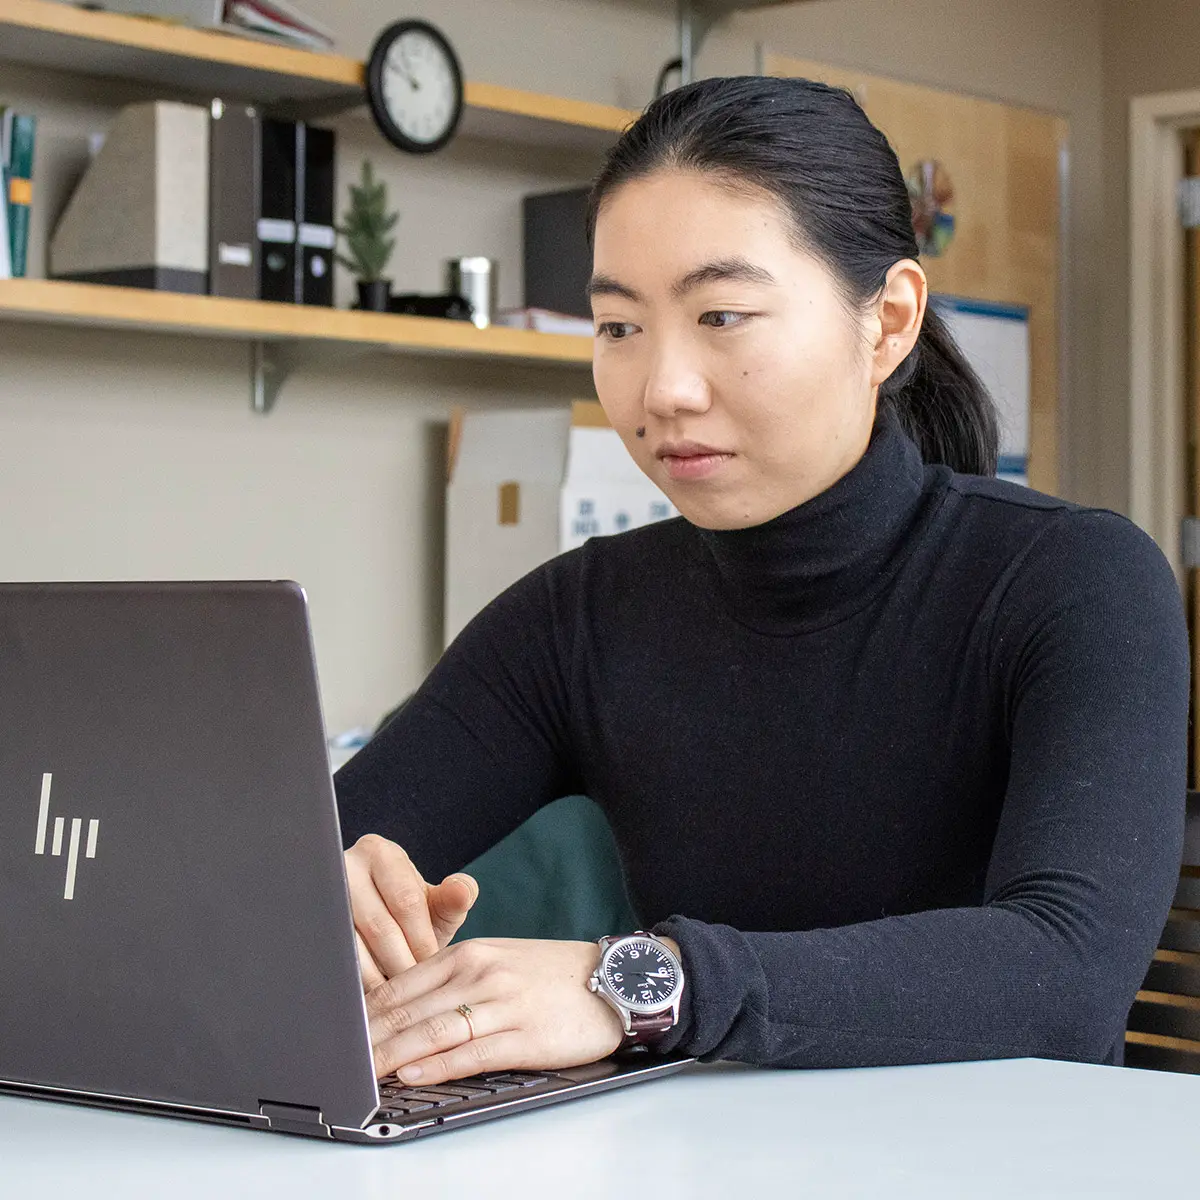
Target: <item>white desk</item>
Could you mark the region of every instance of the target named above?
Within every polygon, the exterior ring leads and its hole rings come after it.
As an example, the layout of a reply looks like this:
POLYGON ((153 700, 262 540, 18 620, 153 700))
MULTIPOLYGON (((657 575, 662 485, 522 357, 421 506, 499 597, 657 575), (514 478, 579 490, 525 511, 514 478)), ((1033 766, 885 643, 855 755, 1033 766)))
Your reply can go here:
POLYGON ((406 1144, 363 1147, 0 1096, 0 1195, 9 1200, 86 1196, 91 1200, 270 1200, 274 1198, 521 1200, 625 1197, 753 1200, 765 1196, 876 1200, 1057 1200, 1195 1195, 1199 1150, 1200 1077, 1028 1060, 828 1072, 761 1072, 726 1066, 694 1068, 686 1074, 406 1144), (601 1177, 601 1164, 608 1155, 610 1176, 601 1177))

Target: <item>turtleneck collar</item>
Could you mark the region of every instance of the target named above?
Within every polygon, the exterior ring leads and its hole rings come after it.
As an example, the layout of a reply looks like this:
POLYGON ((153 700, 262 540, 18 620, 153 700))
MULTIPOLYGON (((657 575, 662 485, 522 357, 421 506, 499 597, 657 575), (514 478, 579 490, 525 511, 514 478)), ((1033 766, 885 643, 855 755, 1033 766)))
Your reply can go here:
POLYGON ((721 587, 734 618, 765 633, 801 633, 832 624, 860 608, 887 582, 903 557, 905 538, 920 509, 926 473, 918 449, 891 413, 885 412, 876 422, 866 451, 850 471, 821 493, 760 525, 730 531, 695 528, 717 571, 721 587))

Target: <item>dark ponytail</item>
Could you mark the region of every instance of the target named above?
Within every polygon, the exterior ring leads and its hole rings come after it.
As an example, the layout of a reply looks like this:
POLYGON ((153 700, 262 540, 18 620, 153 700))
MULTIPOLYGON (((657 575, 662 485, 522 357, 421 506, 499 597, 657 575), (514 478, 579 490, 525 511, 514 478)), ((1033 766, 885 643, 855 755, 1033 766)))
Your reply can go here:
MULTIPOLYGON (((712 172, 735 183, 749 184, 776 197, 793 215, 797 244, 820 259, 833 274, 849 308, 863 313, 881 296, 888 270, 900 259, 918 259, 910 197, 894 150, 847 90, 807 80, 748 76, 701 80, 668 93, 653 102, 613 147, 592 189, 588 215, 589 241, 604 198, 623 183, 666 167, 712 172)), ((879 389, 880 408, 890 407, 929 463, 944 463, 958 472, 991 475, 996 471, 999 438, 995 404, 934 309, 928 306, 915 348, 879 389)))

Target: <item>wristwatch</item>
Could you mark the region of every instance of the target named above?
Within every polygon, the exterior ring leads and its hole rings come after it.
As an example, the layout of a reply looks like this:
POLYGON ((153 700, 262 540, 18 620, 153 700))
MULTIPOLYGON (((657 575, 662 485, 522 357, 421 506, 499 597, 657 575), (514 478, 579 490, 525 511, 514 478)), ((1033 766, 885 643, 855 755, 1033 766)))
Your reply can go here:
POLYGON ((621 1017, 626 1032, 620 1049, 653 1043, 678 1023, 685 976, 680 961, 664 941, 651 933, 638 931, 626 936, 600 938, 598 943, 602 952, 600 962, 588 981, 588 988, 608 1002, 621 1017))

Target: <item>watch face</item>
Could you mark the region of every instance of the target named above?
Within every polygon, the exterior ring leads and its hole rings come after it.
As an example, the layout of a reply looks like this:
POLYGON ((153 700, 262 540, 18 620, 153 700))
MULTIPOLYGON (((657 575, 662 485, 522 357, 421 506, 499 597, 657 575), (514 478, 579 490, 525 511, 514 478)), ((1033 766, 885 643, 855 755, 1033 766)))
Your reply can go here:
POLYGON ((610 992, 626 1006, 636 1011, 656 1012, 669 1007, 680 984, 679 972, 670 955, 655 943, 648 940, 638 939, 612 947, 607 953, 601 969, 602 979, 610 992))
POLYGON ((460 119, 463 103, 463 84, 459 65, 449 42, 433 27, 420 21, 402 21, 384 30, 377 40, 368 65, 368 94, 372 110, 382 131, 395 145, 412 152, 426 152, 443 147, 453 134, 460 119))

